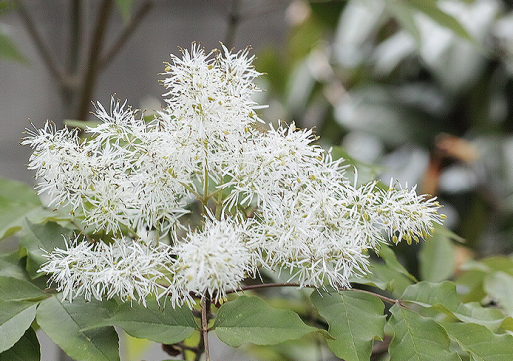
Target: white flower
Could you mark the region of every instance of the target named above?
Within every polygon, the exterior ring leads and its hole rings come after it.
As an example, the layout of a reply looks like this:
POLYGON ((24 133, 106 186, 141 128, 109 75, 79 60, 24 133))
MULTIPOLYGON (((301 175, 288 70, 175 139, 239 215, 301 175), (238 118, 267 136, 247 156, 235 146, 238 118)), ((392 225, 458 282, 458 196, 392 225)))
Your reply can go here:
POLYGON ((86 300, 119 297, 123 300, 136 301, 146 304, 145 300, 150 295, 158 296, 165 288, 161 283, 170 283, 169 277, 171 273, 170 268, 174 261, 170 255, 168 246, 161 244, 155 247, 151 247, 145 243, 127 239, 116 239, 111 243, 80 241, 78 236, 74 240, 66 241, 66 249, 56 249, 45 255, 49 260, 40 268, 39 272, 51 273, 50 281, 58 284, 57 290, 63 292, 63 298, 71 300, 82 294, 86 300))
POLYGON ((244 227, 228 219, 219 221, 213 219, 209 216, 206 220, 202 231, 189 232, 184 240, 178 241, 172 250, 176 257, 176 262, 174 266, 174 288, 177 284, 186 292, 202 297, 207 293, 211 300, 218 301, 224 299, 226 295, 226 291, 235 290, 239 287, 242 280, 255 273, 253 261, 255 257, 247 243, 244 227))
POLYGON ((76 132, 68 129, 57 130, 50 122, 41 130, 31 130, 23 143, 35 149, 29 164, 39 179, 38 192, 48 192, 55 207, 68 207, 84 224, 113 234, 113 243, 71 241, 65 250, 53 250, 41 270, 52 274, 51 279, 69 300, 82 293, 86 298, 119 297, 144 303, 147 296, 165 297, 174 307, 186 304, 192 307, 195 297, 206 297, 219 302, 230 292, 238 289, 245 278, 256 276, 259 268, 291 274, 290 282, 296 282, 302 287, 348 287, 350 277, 367 273, 367 251, 391 240, 396 243, 403 239, 410 243, 431 234, 434 223, 441 223, 443 217, 436 212, 440 206, 434 199, 425 200, 412 189, 391 186, 385 190, 374 181, 358 187, 345 176, 343 160, 333 160, 331 153, 314 144, 316 137, 311 130, 300 130, 293 124, 263 130, 255 111, 259 107, 251 97, 259 90, 253 82, 260 74, 254 69, 248 49, 233 54, 226 47, 207 53, 196 44, 190 51, 183 50, 182 59, 174 56, 166 68, 164 83, 167 89, 167 106, 149 122, 124 103, 112 100, 109 111, 97 102, 95 115, 101 122, 96 128, 87 128, 88 138, 81 140, 76 132), (184 218, 189 211, 199 209, 208 216, 184 218), (167 235, 173 240, 171 246, 159 243, 167 235), (132 240, 121 235, 127 234, 142 233, 132 240))

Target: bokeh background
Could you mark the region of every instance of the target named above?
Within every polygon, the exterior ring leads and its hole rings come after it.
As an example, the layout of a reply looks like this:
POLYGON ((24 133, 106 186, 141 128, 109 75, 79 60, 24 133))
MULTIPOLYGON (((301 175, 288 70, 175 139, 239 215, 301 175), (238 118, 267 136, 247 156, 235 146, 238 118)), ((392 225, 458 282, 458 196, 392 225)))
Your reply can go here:
MULTIPOLYGON (((298 127, 314 127, 321 145, 334 148, 358 169, 358 182, 364 182, 376 177, 387 183, 393 178, 403 185, 417 184, 419 192, 438 196, 448 217, 446 225, 461 237, 462 243, 439 249, 438 263, 428 270, 418 267, 421 245, 398 250, 402 261, 418 278, 438 281, 452 277, 465 260, 513 253, 513 1, 507 0, 205 0, 1 0, 0 9, 0 176, 32 184, 32 173, 24 168, 31 150, 19 145, 23 130, 33 123, 40 128, 48 118, 61 127, 68 120, 90 120, 90 101, 99 101, 108 106, 111 95, 150 112, 163 104, 159 79, 170 53, 178 54, 178 47, 188 48, 192 42, 199 42, 208 50, 219 47, 219 41, 238 50, 252 46, 257 70, 267 73, 259 80, 264 91, 258 101, 269 106, 261 115, 268 122, 295 121, 298 127)), ((142 357, 137 351, 145 348, 133 340, 127 344, 126 359, 161 360, 167 356, 155 346, 142 357)), ((218 347, 214 359, 244 359, 235 351, 218 347)), ((56 360, 60 357, 55 347, 50 345, 44 349, 43 360, 56 360)), ((282 352, 283 360, 297 360, 290 350, 282 352)))

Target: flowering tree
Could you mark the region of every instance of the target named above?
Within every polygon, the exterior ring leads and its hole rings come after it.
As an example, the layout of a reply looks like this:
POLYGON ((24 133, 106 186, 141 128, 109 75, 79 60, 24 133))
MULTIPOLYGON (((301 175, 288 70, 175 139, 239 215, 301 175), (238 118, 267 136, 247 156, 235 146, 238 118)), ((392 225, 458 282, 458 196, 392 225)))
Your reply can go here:
MULTIPOLYGON (((75 129, 59 129, 49 123, 42 129, 31 129, 22 143, 35 149, 29 164, 39 180, 38 192, 49 196, 49 207, 57 209, 51 216, 38 209, 39 220, 24 221, 23 265, 8 257, 3 260, 9 272, 0 274, 0 285, 5 291, 0 299, 0 309, 5 311, 0 333, 5 336, 1 351, 15 353, 34 341, 33 320, 69 355, 78 360, 119 360, 117 336, 113 326, 117 326, 133 336, 163 343, 170 356, 182 355, 183 359, 210 360, 208 337, 212 330, 225 343, 234 347, 246 343, 269 345, 305 337, 322 337, 335 355, 346 360, 369 360, 377 340, 392 337, 383 344, 392 359, 461 360, 459 353, 486 359, 487 348, 478 344, 485 338, 498 344, 500 355, 511 351, 512 337, 497 332, 513 329, 511 319, 499 311, 459 301, 454 283, 420 283, 401 266, 387 244, 405 241, 410 245, 433 234, 450 234, 440 226, 442 219, 437 201, 391 182, 388 187, 377 181, 359 185, 345 175, 346 164, 314 143, 316 138, 312 131, 285 124, 268 128, 258 115, 254 94, 259 91, 254 81, 260 74, 254 69, 248 49, 235 53, 225 48, 208 53, 196 44, 168 63, 164 72, 167 105, 150 120, 113 98, 109 112, 98 102, 95 114, 101 123, 86 128, 85 137, 75 129), (307 298, 308 312, 271 308, 260 291, 278 287, 294 287, 307 298), (374 253, 383 257, 384 265, 375 259, 374 253), (392 293, 384 296, 378 289, 392 293), (373 286, 372 292, 361 285, 373 286)), ((17 224, 5 231, 4 236, 16 230, 17 224)))

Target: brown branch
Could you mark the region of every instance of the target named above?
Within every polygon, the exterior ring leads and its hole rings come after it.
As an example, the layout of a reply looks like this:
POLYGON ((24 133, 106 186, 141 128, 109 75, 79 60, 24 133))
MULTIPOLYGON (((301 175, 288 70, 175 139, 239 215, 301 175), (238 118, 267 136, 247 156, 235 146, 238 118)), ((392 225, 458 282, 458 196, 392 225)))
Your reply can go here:
MULTIPOLYGON (((227 291, 226 294, 241 292, 258 289, 270 288, 281 287, 300 287, 300 284, 296 283, 271 283, 267 284, 263 284, 249 285, 243 286, 237 289, 227 291)), ((387 297, 377 293, 365 290, 358 289, 354 289, 338 288, 338 291, 345 291, 349 290, 361 292, 369 294, 377 297, 384 301, 392 304, 397 303, 402 305, 400 300, 387 297)), ((318 288, 318 287, 311 285, 303 285, 302 288, 318 288)))
POLYGON ((102 69, 106 67, 119 52, 142 21, 149 11, 153 5, 152 0, 146 0, 136 11, 130 21, 125 27, 122 32, 113 44, 109 50, 107 50, 105 55, 100 59, 99 68, 102 69))
POLYGON ((92 40, 90 45, 88 61, 83 83, 82 93, 80 97, 80 102, 75 119, 82 120, 86 119, 92 96, 97 78, 97 74, 99 70, 100 57, 107 28, 108 23, 112 10, 114 4, 114 0, 104 0, 98 10, 98 15, 92 40))
POLYGON ((36 48, 40 55, 47 69, 54 80, 59 86, 62 86, 64 82, 64 78, 62 73, 58 68, 47 46, 44 42, 42 37, 39 32, 36 26, 23 1, 21 0, 17 0, 18 9, 19 13, 31 38, 34 43, 36 48))

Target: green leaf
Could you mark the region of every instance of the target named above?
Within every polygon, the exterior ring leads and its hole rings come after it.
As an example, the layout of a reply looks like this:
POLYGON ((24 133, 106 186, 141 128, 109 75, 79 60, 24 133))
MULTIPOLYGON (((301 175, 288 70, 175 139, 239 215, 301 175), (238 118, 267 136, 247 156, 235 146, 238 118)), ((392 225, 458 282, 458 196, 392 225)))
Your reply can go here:
POLYGON ((383 335, 383 329, 385 324, 384 305, 378 297, 368 294, 355 291, 345 291, 328 293, 320 290, 317 292, 313 292, 311 296, 312 302, 317 309, 319 313, 329 324, 329 334, 335 338, 335 340, 326 340, 331 351, 337 356, 345 360, 350 361, 356 360, 361 361, 369 360, 372 352, 373 340, 376 338, 382 339, 383 335))
POLYGON ((239 346, 244 343, 252 343, 260 345, 268 345, 277 344, 289 340, 299 338, 318 329, 308 326, 301 320, 297 314, 290 310, 275 309, 267 305, 264 301, 257 297, 241 296, 234 300, 223 304, 220 308, 213 327, 220 340, 229 345, 235 347, 239 346))
POLYGON ((34 302, 24 301, 6 301, 0 300, 0 352, 10 349, 23 335, 30 326, 36 315, 36 305, 34 302))
POLYGON ((105 327, 83 331, 92 325, 97 324, 102 320, 110 317, 111 310, 106 306, 112 307, 109 303, 105 302, 92 301, 88 302, 78 299, 73 300, 73 304, 67 301, 62 301, 56 296, 52 296, 41 303, 37 310, 37 321, 43 331, 60 347, 71 357, 79 361, 119 361, 118 340, 117 334, 113 327, 105 327))
POLYGON ((398 261, 394 252, 391 248, 385 245, 382 245, 379 251, 379 256, 385 260, 385 264, 392 270, 396 272, 405 276, 414 282, 417 282, 416 278, 407 271, 402 264, 398 261))
POLYGON ((385 265, 374 260, 371 260, 369 267, 370 273, 367 274, 361 277, 354 277, 350 278, 350 282, 369 285, 392 292, 396 297, 402 294, 406 288, 416 281, 415 277, 406 270, 397 259, 393 250, 389 246, 382 245, 379 251, 379 256, 385 261, 385 265))
POLYGON ((197 327, 194 316, 188 306, 178 307, 174 309, 170 307, 161 308, 155 300, 147 300, 147 307, 137 304, 122 303, 110 318, 103 320, 92 327, 107 326, 119 326, 129 334, 134 337, 148 339, 160 343, 171 344, 179 342, 191 336, 193 332, 197 327))
POLYGON ((450 340, 446 332, 443 327, 433 320, 425 317, 407 308, 395 304, 390 310, 392 314, 389 323, 394 333, 392 340, 389 347, 389 352, 391 360, 408 360, 412 361, 429 360, 442 360, 446 361, 455 360, 461 360, 458 354, 449 352, 450 340))
POLYGON ((478 361, 510 361, 513 357, 513 336, 508 334, 498 335, 481 325, 470 323, 444 323, 442 325, 446 330, 450 338, 456 341, 464 351, 469 352, 473 360, 478 361))
POLYGON ((506 325, 503 323, 510 324, 509 318, 505 317, 500 310, 493 308, 484 308, 478 302, 463 303, 460 301, 456 292, 456 285, 452 282, 447 281, 440 283, 421 282, 407 288, 400 300, 415 303, 424 307, 432 307, 446 314, 454 317, 464 322, 477 323, 485 326, 493 330, 506 325))
POLYGON ((24 266, 20 261, 19 256, 19 251, 9 254, 0 254, 0 276, 11 277, 19 279, 28 279, 24 266))
POLYGON ((70 236, 72 231, 53 222, 48 222, 41 225, 26 221, 23 226, 24 227, 23 234, 20 240, 20 246, 25 248, 27 252, 27 263, 26 267, 30 277, 34 279, 43 275, 43 273, 39 273, 37 272, 41 265, 48 260, 44 256, 44 250, 49 252, 56 248, 66 249, 66 245, 63 236, 70 236))
POLYGON ((30 326, 25 332, 23 336, 15 343, 13 347, 1 353, 0 354, 0 361, 39 361, 41 357, 40 346, 36 334, 30 326))
POLYGON ((18 49, 16 45, 9 37, 4 34, 0 34, 0 57, 3 58, 16 61, 23 63, 28 63, 27 59, 23 55, 18 49))
POLYGON ((37 287, 31 283, 17 278, 0 276, 0 300, 7 301, 15 301, 38 300, 42 300, 48 296, 37 287))
POLYGON ((484 278, 484 289, 489 297, 493 298, 498 304, 508 315, 513 317, 513 276, 501 271, 491 273, 484 278))
POLYGON ((12 235, 20 230, 24 219, 32 212, 37 209, 41 209, 41 204, 39 198, 35 193, 33 189, 24 183, 12 180, 0 178, 0 240, 12 235))
POLYGON ((455 266, 455 249, 449 236, 439 231, 437 231, 443 227, 437 227, 432 237, 422 244, 422 248, 419 254, 420 264, 420 272, 422 280, 433 282, 439 282, 447 279, 454 274, 455 266))
POLYGON ((369 267, 370 273, 360 277, 352 277, 348 280, 353 283, 363 284, 373 286, 383 290, 390 291, 397 297, 401 295, 407 287, 414 283, 404 275, 393 270, 387 265, 378 263, 374 261, 371 261, 369 267))

